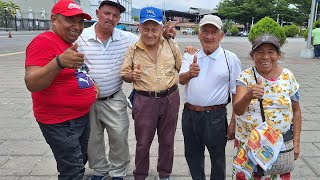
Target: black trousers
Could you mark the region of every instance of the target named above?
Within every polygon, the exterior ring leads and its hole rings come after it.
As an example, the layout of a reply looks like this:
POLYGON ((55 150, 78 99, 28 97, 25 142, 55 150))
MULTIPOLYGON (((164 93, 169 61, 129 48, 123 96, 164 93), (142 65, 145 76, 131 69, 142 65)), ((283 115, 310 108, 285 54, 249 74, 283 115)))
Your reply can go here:
POLYGON ((82 180, 84 175, 85 169, 85 164, 87 160, 87 151, 88 141, 90 133, 90 128, 89 113, 83 116, 72 120, 57 124, 43 124, 38 122, 41 130, 46 141, 49 145, 52 151, 54 156, 57 163, 57 168, 59 173, 58 180, 82 180))
POLYGON ((205 180, 204 164, 205 160, 204 152, 206 147, 209 151, 211 162, 211 173, 210 180, 225 180, 226 176, 226 167, 225 148, 227 140, 226 138, 227 130, 227 113, 226 108, 217 109, 217 110, 197 112, 184 108, 182 116, 182 128, 184 139, 185 157, 189 167, 193 180, 205 180))

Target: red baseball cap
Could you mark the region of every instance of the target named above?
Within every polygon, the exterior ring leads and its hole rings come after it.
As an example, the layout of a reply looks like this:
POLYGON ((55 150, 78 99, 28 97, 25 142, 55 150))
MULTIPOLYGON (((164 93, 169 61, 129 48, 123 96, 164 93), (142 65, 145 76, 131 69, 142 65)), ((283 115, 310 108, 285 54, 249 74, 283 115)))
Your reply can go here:
POLYGON ((56 3, 52 9, 52 14, 60 14, 64 16, 70 17, 71 16, 82 15, 84 19, 91 20, 91 16, 88 14, 84 13, 80 6, 73 1, 71 0, 60 0, 60 1, 56 3))

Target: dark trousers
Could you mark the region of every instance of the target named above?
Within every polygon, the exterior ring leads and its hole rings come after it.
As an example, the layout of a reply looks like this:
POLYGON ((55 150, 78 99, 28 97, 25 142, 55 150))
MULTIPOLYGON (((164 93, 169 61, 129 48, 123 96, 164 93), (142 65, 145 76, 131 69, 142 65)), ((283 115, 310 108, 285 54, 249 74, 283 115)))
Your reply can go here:
POLYGON ((316 45, 314 45, 314 53, 316 58, 320 57, 320 44, 316 45))
POLYGON ((160 178, 165 178, 169 177, 172 171, 173 164, 174 150, 174 139, 176 128, 179 109, 180 99, 178 88, 168 96, 159 98, 151 97, 144 96, 137 93, 135 96, 134 103, 133 112, 135 129, 136 141, 137 141, 136 148, 135 165, 134 176, 135 180, 145 180, 148 175, 149 167, 149 155, 150 147, 154 137, 156 130, 157 132, 159 145, 157 170, 160 178))
POLYGON ((206 146, 210 154, 211 164, 211 173, 210 180, 225 180, 226 176, 226 164, 225 151, 227 127, 227 115, 226 108, 222 108, 215 110, 198 112, 190 110, 185 108, 182 115, 182 129, 184 137, 185 151, 185 157, 187 161, 193 180, 206 180, 205 175, 204 166, 205 158, 204 153, 206 146))
POLYGON ((85 170, 84 166, 87 160, 87 151, 88 141, 90 133, 90 129, 89 114, 84 115, 84 116, 57 124, 43 124, 38 122, 39 125, 44 137, 49 145, 52 151, 57 163, 57 168, 59 173, 58 178, 60 180, 82 180, 85 170))

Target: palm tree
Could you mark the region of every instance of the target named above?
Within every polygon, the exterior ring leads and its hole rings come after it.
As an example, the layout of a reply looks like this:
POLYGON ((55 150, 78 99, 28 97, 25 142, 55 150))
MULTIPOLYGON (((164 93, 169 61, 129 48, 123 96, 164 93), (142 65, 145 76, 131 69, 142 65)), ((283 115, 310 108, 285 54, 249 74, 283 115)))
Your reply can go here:
POLYGON ((16 14, 16 10, 18 9, 20 10, 19 6, 14 3, 10 1, 11 2, 4 2, 0 1, 0 16, 7 15, 5 16, 10 16, 14 17, 16 14))

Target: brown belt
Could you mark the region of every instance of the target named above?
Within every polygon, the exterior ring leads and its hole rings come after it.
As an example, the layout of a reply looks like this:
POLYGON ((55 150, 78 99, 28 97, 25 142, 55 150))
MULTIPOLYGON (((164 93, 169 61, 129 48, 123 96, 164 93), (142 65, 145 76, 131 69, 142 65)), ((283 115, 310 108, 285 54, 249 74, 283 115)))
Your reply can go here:
POLYGON ((173 85, 173 86, 166 90, 164 90, 157 92, 141 91, 137 91, 137 93, 142 95, 144 96, 148 96, 157 98, 161 97, 165 97, 169 95, 176 90, 178 86, 177 85, 173 85))
POLYGON ((208 111, 215 110, 226 107, 226 104, 217 105, 209 106, 198 106, 187 103, 186 104, 185 102, 184 107, 193 111, 208 111))

